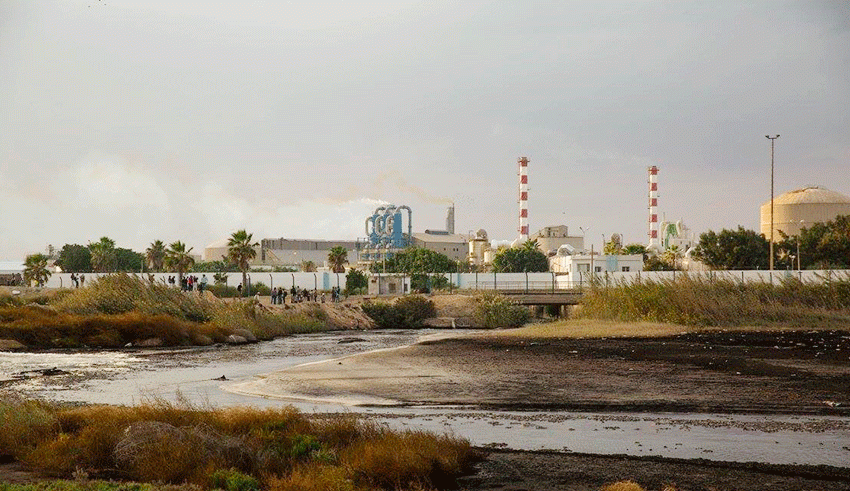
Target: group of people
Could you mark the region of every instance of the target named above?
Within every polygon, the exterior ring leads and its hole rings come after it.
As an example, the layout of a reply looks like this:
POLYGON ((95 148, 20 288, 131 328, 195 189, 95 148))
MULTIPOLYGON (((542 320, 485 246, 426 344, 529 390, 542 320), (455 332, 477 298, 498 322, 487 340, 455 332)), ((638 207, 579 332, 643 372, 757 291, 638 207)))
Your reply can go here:
POLYGON ((85 275, 81 272, 78 276, 77 274, 72 272, 70 276, 70 279, 76 288, 79 288, 80 286, 84 286, 85 280, 85 275))
MULTIPOLYGON (((180 287, 182 291, 196 291, 203 292, 207 285, 208 279, 204 273, 201 278, 192 275, 183 277, 180 281, 180 287)), ((173 275, 167 278, 168 285, 176 286, 177 280, 173 275)))
MULTIPOLYGON (((325 292, 318 293, 315 289, 311 291, 305 289, 300 289, 294 286, 288 290, 282 287, 276 287, 271 290, 270 297, 272 304, 282 304, 286 303, 286 298, 288 294, 291 299, 291 303, 301 303, 305 301, 310 302, 317 302, 326 303, 326 296, 325 292)), ((333 287, 331 290, 331 301, 335 303, 340 301, 340 287, 333 287)))

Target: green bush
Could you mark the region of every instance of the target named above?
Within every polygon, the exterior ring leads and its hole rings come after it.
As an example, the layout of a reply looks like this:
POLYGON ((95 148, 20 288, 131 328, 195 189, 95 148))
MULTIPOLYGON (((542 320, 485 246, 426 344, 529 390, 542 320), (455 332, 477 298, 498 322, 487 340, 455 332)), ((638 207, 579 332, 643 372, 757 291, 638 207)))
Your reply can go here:
POLYGON ((368 287, 368 277, 362 272, 355 269, 349 269, 346 278, 345 292, 347 295, 360 294, 365 293, 368 287))
POLYGON ((398 299, 392 304, 381 302, 368 302, 363 305, 363 311, 376 322, 379 328, 420 328, 423 324, 423 320, 436 316, 436 309, 432 301, 417 295, 409 295, 398 299))
POLYGON ((213 489, 221 489, 225 491, 256 491, 260 489, 260 483, 256 478, 238 471, 237 469, 232 468, 228 469, 220 469, 214 472, 210 476, 210 484, 213 489))
POLYGON ((528 308, 517 304, 500 294, 492 292, 483 292, 475 295, 475 305, 473 317, 476 326, 488 328, 518 327, 530 321, 531 315, 528 308))
POLYGON ((233 298, 239 296, 239 292, 235 286, 228 286, 223 283, 216 283, 218 284, 208 285, 206 289, 214 294, 217 298, 233 298))

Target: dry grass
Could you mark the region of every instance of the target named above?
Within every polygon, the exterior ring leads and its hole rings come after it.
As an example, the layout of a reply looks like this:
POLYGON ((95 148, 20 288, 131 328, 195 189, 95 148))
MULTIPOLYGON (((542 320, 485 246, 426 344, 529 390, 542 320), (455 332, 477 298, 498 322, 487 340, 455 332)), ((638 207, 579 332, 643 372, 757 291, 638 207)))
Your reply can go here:
POLYGON ((816 283, 805 283, 792 278, 775 285, 763 283, 743 283, 731 280, 718 280, 680 275, 675 280, 646 281, 607 287, 598 286, 587 290, 578 313, 584 317, 622 321, 644 321, 699 326, 763 326, 776 327, 799 326, 807 328, 846 328, 850 323, 850 279, 842 278, 816 283))
POLYGON ((491 336, 529 338, 592 338, 615 337, 663 337, 701 330, 695 327, 672 324, 645 322, 622 322, 606 320, 584 319, 557 321, 549 323, 531 325, 516 329, 495 331, 484 335, 491 336))
POLYGON ((187 293, 126 274, 99 277, 86 288, 64 291, 51 297, 48 306, 20 301, 0 305, 0 339, 10 339, 31 347, 105 347, 112 348, 153 338, 168 346, 208 344, 212 342, 222 342, 237 329, 248 329, 259 339, 268 339, 289 334, 321 331, 335 328, 328 323, 326 314, 317 306, 313 309, 271 311, 255 301, 224 302, 192 293, 187 293))
POLYGON ((638 484, 632 481, 621 481, 601 488, 601 491, 645 491, 645 489, 638 484))
POLYGON ((91 475, 101 475, 145 482, 191 483, 207 489, 214 482, 228 482, 237 491, 255 481, 270 489, 428 489, 447 487, 466 469, 475 456, 468 442, 458 438, 421 432, 397 432, 348 416, 310 418, 291 408, 259 410, 251 408, 201 409, 158 401, 134 407, 95 406, 78 408, 61 408, 35 402, 4 400, 0 402, 0 455, 9 455, 49 475, 67 478, 82 470, 91 475))

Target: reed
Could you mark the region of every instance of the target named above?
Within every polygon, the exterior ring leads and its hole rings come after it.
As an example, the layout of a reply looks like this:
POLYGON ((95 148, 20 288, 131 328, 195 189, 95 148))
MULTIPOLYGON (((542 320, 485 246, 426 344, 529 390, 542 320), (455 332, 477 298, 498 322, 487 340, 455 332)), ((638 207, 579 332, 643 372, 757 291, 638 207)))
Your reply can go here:
POLYGON ((794 278, 786 279, 774 285, 763 283, 747 283, 726 279, 713 279, 681 275, 675 279, 655 280, 616 284, 608 287, 598 285, 587 290, 578 311, 580 317, 624 321, 638 321, 659 322, 697 326, 761 326, 774 327, 795 326, 804 327, 845 328, 850 322, 850 277, 831 278, 821 282, 802 282, 794 278))
POLYGON ((67 479, 82 471, 91 476, 115 478, 150 483, 193 484, 203 489, 220 488, 235 491, 250 491, 254 489, 433 489, 451 486, 476 457, 468 441, 452 436, 410 431, 399 432, 350 416, 309 417, 292 408, 270 409, 239 408, 213 409, 156 401, 133 407, 95 406, 67 408, 25 401, 4 399, 0 401, 0 424, 4 429, 0 438, 0 454, 12 456, 45 474, 67 479))

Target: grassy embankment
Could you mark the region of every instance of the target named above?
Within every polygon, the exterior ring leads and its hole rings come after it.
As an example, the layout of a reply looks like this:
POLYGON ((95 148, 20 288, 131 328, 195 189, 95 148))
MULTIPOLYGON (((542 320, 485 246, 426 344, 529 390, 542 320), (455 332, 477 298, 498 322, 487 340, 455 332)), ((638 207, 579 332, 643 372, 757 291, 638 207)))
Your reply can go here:
POLYGON ((756 330, 775 329, 850 329, 850 277, 835 278, 819 283, 806 283, 792 278, 773 285, 762 283, 744 283, 727 280, 711 280, 683 275, 674 280, 646 281, 638 283, 595 287, 587 290, 580 306, 575 310, 577 319, 526 327, 503 335, 534 337, 602 337, 627 336, 650 337, 666 336, 704 329, 756 330))
POLYGON ((195 293, 185 293, 161 284, 153 284, 129 275, 103 276, 84 289, 62 290, 51 296, 37 296, 28 300, 7 296, 0 298, 0 339, 14 340, 28 347, 118 347, 156 338, 165 346, 190 345, 203 345, 225 341, 228 336, 241 329, 248 330, 259 339, 270 339, 277 336, 303 332, 311 332, 340 327, 328 325, 325 312, 318 307, 276 311, 267 310, 252 300, 227 302, 209 296, 203 297, 195 293))
POLYGON ((115 489, 115 484, 87 481, 95 478, 159 484, 152 487, 134 485, 124 489, 161 489, 163 483, 229 491, 274 490, 323 490, 410 489, 421 490, 448 487, 471 463, 476 455, 466 440, 418 431, 394 431, 351 416, 306 416, 291 408, 261 410, 252 408, 202 409, 159 402, 132 407, 98 406, 63 408, 35 401, 17 401, 0 399, 0 455, 10 456, 43 475, 64 479, 76 478, 78 483, 52 483, 51 489, 115 489))

